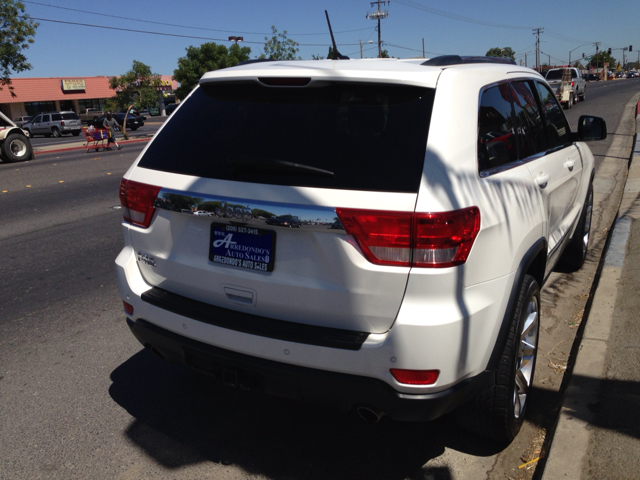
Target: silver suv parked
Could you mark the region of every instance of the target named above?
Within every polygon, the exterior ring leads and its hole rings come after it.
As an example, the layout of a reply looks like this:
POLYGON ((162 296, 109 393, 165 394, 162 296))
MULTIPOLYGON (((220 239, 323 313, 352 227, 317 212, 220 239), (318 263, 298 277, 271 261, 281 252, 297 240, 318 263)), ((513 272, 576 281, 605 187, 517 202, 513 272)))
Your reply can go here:
POLYGON ((29 136, 42 135, 46 137, 59 137, 63 134, 71 134, 75 136, 79 135, 81 131, 82 123, 79 116, 74 111, 67 111, 63 112, 51 112, 40 114, 35 116, 21 127, 28 132, 29 136))
POLYGON ((140 343, 165 360, 181 363, 232 386, 357 411, 364 419, 431 420, 455 409, 462 425, 488 437, 511 441, 521 427, 533 379, 538 341, 541 286, 559 260, 574 269, 581 268, 587 254, 593 199, 594 157, 583 141, 606 138, 606 123, 598 117, 582 116, 574 133, 544 78, 534 71, 500 59, 448 56, 425 60, 351 60, 250 62, 206 74, 126 173, 120 187, 125 245, 116 261, 118 282, 129 326, 140 343), (296 218, 295 229, 273 220, 296 218), (195 137, 193 124, 204 128, 195 137))

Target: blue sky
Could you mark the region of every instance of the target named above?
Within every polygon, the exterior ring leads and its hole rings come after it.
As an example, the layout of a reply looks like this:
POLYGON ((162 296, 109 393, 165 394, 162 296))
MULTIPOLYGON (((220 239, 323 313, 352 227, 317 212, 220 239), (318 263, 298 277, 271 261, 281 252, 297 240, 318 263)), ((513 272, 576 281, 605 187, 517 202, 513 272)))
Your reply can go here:
MULTIPOLYGON (((360 41, 364 42, 364 57, 377 56, 377 22, 366 18, 367 13, 378 9, 368 1, 340 0, 273 0, 269 1, 243 0, 224 1, 206 0, 112 0, 101 2, 69 0, 23 0, 28 14, 41 19, 34 43, 25 53, 34 68, 13 77, 48 77, 114 75, 123 73, 131 68, 133 60, 141 61, 160 74, 172 74, 186 48, 211 41, 229 46, 228 35, 244 36, 242 45, 250 47, 252 57, 260 55, 272 25, 299 43, 299 56, 309 60, 313 54, 326 56, 330 40, 324 10, 328 11, 339 52, 354 58, 360 58, 360 41), (90 25, 77 25, 51 22, 44 19, 90 25), (141 31, 164 33, 174 36, 146 34, 141 31), (126 29, 122 30, 103 29, 96 26, 126 29)), ((621 61, 623 51, 614 49, 633 45, 632 60, 637 60, 640 47, 640 2, 636 0, 613 0, 606 2, 591 0, 550 1, 452 0, 448 2, 424 0, 394 0, 381 8, 390 14, 381 23, 382 45, 392 56, 403 58, 422 56, 422 40, 427 57, 443 54, 483 55, 492 47, 510 47, 516 51, 518 63, 527 56, 528 66, 533 66, 535 43, 534 28, 543 28, 541 48, 543 63, 561 64, 568 61, 570 49, 572 61, 595 52, 594 42, 601 42, 600 49, 614 48, 613 56, 621 61)))

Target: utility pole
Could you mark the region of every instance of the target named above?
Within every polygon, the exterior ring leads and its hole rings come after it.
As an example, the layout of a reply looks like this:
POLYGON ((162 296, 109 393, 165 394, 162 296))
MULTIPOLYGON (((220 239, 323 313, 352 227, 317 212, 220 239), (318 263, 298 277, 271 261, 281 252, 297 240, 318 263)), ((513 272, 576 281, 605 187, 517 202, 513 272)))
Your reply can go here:
POLYGON ((543 33, 543 28, 535 28, 537 29, 533 29, 534 34, 536 37, 536 68, 539 73, 541 71, 540 60, 540 34, 543 33))
POLYGON ((598 65, 598 60, 599 62, 598 54, 599 44, 603 43, 601 42, 594 42, 596 49, 596 71, 597 73, 598 65))
POLYGON ((378 37, 378 58, 382 58, 381 39, 381 35, 380 20, 388 17, 388 11, 381 11, 380 8, 382 3, 385 7, 391 2, 387 0, 378 0, 370 2, 372 9, 377 3, 378 10, 367 14, 366 18, 374 20, 377 20, 378 26, 377 25, 378 37))

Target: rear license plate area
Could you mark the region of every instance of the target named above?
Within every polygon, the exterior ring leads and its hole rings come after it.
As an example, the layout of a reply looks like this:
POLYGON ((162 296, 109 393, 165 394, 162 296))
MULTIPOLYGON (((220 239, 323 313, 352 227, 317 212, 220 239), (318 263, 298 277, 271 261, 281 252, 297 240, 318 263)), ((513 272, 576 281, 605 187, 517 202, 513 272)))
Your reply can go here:
POLYGON ((209 258, 210 262, 257 271, 269 272, 273 271, 275 260, 275 249, 276 235, 274 231, 248 226, 240 226, 216 223, 212 223, 210 241, 209 258))

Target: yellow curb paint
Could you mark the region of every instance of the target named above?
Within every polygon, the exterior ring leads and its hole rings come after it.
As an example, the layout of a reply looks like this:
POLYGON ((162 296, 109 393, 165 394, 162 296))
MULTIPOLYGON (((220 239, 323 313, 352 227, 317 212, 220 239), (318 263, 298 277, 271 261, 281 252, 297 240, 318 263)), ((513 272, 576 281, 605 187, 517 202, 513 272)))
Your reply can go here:
POLYGON ((64 181, 58 181, 58 183, 64 183, 64 181))
POLYGON ((31 185, 27 185, 24 187, 29 188, 31 187, 31 185))
POLYGON ((3 190, 2 193, 8 193, 8 190, 3 190))

